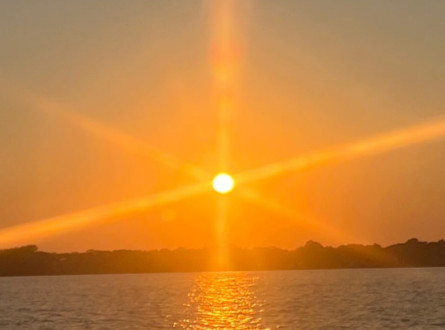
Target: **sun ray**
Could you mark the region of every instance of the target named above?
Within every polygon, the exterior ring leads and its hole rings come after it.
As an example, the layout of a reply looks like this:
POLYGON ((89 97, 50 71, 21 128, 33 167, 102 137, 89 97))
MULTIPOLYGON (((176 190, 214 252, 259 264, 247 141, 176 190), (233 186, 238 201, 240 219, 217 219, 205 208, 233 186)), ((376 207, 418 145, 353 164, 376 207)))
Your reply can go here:
POLYGON ((242 184, 277 176, 296 171, 306 170, 306 169, 326 164, 363 157, 369 156, 413 145, 441 139, 445 137, 445 118, 440 118, 434 121, 365 139, 338 147, 295 158, 290 160, 247 171, 233 176, 238 184, 242 184))
POLYGON ((2 229, 0 231, 0 246, 29 242, 31 240, 40 240, 48 237, 79 230, 90 227, 118 220, 124 217, 144 212, 152 208, 172 203, 201 194, 205 193, 212 190, 211 182, 205 182, 151 195, 136 199, 112 204, 83 211, 55 217, 2 229))
POLYGON ((234 14, 233 12, 234 0, 221 0, 217 2, 216 9, 214 51, 214 59, 213 61, 217 102, 218 118, 218 153, 219 171, 227 171, 229 166, 230 150, 229 124, 231 113, 233 109, 233 88, 235 67, 234 52, 233 23, 234 14))
MULTIPOLYGON (((193 164, 184 162, 167 153, 157 150, 149 145, 144 141, 128 135, 114 128, 83 115, 66 106, 41 95, 28 92, 26 94, 28 103, 34 107, 48 114, 53 115, 69 124, 81 129, 98 138, 105 140, 121 150, 137 156, 147 157, 174 170, 178 170, 195 179, 202 180, 207 180, 211 178, 212 174, 202 168, 193 164)), ((238 196, 257 205, 264 207, 274 212, 279 215, 284 216, 290 219, 302 219, 294 211, 276 201, 272 201, 261 196, 258 192, 246 187, 240 187, 238 190, 238 196)), ((218 220, 217 228, 223 228, 221 223, 225 217, 223 214, 218 220)), ((224 207, 220 205, 218 207, 220 211, 224 207)), ((25 92, 21 91, 22 96, 25 92)), ((70 230, 67 226, 66 231, 70 230)))
POLYGON ((395 258, 377 250, 370 254, 367 249, 361 249, 360 246, 355 246, 350 244, 350 242, 363 241, 363 239, 333 226, 322 220, 306 215, 275 201, 264 197, 263 196, 252 191, 239 190, 236 195, 259 206, 275 213, 297 225, 307 230, 325 235, 335 241, 337 244, 342 245, 348 242, 349 244, 349 248, 354 250, 359 254, 366 258, 374 259, 376 258, 392 266, 401 266, 400 261, 395 258))
POLYGON ((150 146, 142 140, 132 137, 101 123, 81 115, 64 107, 57 103, 46 100, 39 103, 39 108, 46 113, 56 116, 68 123, 86 131, 91 134, 101 139, 108 141, 124 151, 129 152, 135 155, 149 158, 167 167, 184 173, 189 176, 199 180, 205 180, 211 178, 208 174, 193 164, 182 161, 167 153, 154 148, 150 146))
POLYGON ((229 265, 230 261, 229 259, 228 242, 227 234, 228 232, 227 228, 228 212, 228 196, 223 195, 219 195, 217 200, 216 221, 216 225, 215 227, 216 233, 217 254, 215 260, 214 260, 217 264, 215 268, 219 270, 225 270, 230 269, 229 265))
POLYGON ((110 126, 82 114, 74 109, 43 95, 9 84, 5 80, 0 79, 1 86, 8 91, 11 96, 29 106, 47 114, 54 116, 59 119, 96 137, 112 144, 121 150, 137 156, 148 158, 171 169, 179 171, 197 180, 209 180, 212 176, 204 170, 191 163, 183 161, 170 154, 155 148, 149 145, 144 141, 126 134, 110 126))
POLYGON ((273 212, 281 217, 290 221, 301 228, 325 235, 333 239, 338 243, 350 242, 358 239, 356 237, 330 225, 326 222, 308 216, 296 211, 293 209, 269 198, 267 198, 252 190, 241 189, 236 192, 237 196, 256 205, 273 212))
MULTIPOLYGON (((235 69, 233 32, 234 26, 234 16, 233 7, 235 3, 233 0, 219 0, 216 4, 216 16, 214 21, 216 22, 214 58, 214 71, 217 101, 218 121, 217 149, 218 165, 218 170, 221 174, 215 177, 214 184, 215 190, 222 194, 230 192, 234 186, 234 182, 231 176, 225 173, 229 172, 230 162, 230 153, 231 153, 229 125, 233 104, 234 75, 235 69)), ((218 264, 217 268, 223 270, 228 268, 228 248, 227 231, 226 227, 227 223, 227 196, 220 195, 218 199, 216 232, 218 245, 217 249, 218 253, 217 260, 218 264)))
MULTIPOLYGON (((182 161, 166 153, 161 152, 147 145, 144 141, 136 139, 110 127, 86 117, 73 112, 69 112, 63 107, 56 103, 49 103, 48 107, 45 108, 47 112, 53 113, 72 124, 89 132, 100 138, 105 139, 125 151, 132 152, 137 155, 148 156, 173 169, 179 170, 196 179, 209 179, 212 174, 194 164, 186 163, 182 163, 182 161)), ((262 196, 258 193, 250 188, 242 187, 239 191, 239 196, 247 200, 253 201, 256 200, 258 205, 265 207, 279 215, 286 215, 286 217, 297 219, 297 213, 276 201, 272 201, 262 196)))
MULTIPOLYGON (((97 121, 59 103, 43 96, 28 92, 27 95, 27 103, 48 114, 54 115, 70 124, 112 144, 116 147, 125 152, 131 153, 137 156, 148 157, 172 169, 180 171, 198 180, 206 180, 211 178, 212 174, 199 166, 189 163, 184 162, 167 153, 158 150, 148 145, 145 141, 135 138, 120 131, 112 127, 97 121)), ((246 193, 245 197, 254 195, 260 197, 258 193, 249 188, 243 187, 242 191, 246 193)), ((24 91, 22 91, 21 95, 24 95, 24 91)), ((273 203, 278 206, 278 202, 273 203)))

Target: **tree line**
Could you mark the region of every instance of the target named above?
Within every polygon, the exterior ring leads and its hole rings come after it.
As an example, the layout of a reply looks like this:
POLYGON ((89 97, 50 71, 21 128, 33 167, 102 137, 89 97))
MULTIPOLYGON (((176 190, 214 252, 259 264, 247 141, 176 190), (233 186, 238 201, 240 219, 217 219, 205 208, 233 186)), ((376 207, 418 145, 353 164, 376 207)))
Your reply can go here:
MULTIPOLYGON (((147 273, 158 272, 196 272, 220 270, 214 261, 218 252, 213 248, 191 249, 180 248, 173 250, 134 251, 130 250, 103 251, 91 250, 81 253, 52 253, 39 251, 37 246, 30 245, 11 249, 0 250, 0 276, 64 275, 97 274, 147 273)), ((310 241, 303 246, 293 250, 285 250, 273 247, 249 249, 245 248, 229 247, 228 252, 230 267, 224 270, 244 271, 263 270, 335 269, 348 268, 428 267, 445 267, 445 241, 441 240, 437 242, 422 242, 416 239, 411 239, 404 243, 383 247, 377 244, 371 245, 344 245, 337 247, 323 246, 319 243, 310 241)))

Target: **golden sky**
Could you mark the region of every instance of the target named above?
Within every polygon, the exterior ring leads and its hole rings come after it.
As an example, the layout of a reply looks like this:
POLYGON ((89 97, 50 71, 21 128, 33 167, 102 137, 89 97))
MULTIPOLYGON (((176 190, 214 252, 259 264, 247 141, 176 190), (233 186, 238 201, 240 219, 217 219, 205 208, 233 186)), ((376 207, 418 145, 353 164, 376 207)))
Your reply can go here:
MULTIPOLYGON (((431 241, 445 237, 443 197, 445 192, 445 143, 439 139, 443 128, 434 126, 445 112, 445 78, 444 3, 440 1, 375 1, 245 0, 120 1, 94 2, 84 0, 65 2, 55 1, 24 3, 10 1, 0 2, 0 228, 7 228, 175 189, 199 182, 182 171, 173 170, 152 151, 157 150, 202 167, 212 175, 223 169, 232 174, 324 150, 334 149, 377 136, 384 137, 365 146, 366 152, 353 151, 339 161, 325 161, 312 168, 286 170, 285 174, 248 183, 245 188, 278 205, 274 208, 264 202, 250 202, 229 193, 225 229, 228 242, 241 246, 276 246, 291 249, 311 239, 334 245, 349 243, 394 243, 414 237, 431 241), (220 154, 226 147, 227 161, 221 166, 220 154), (402 141, 395 141, 392 132, 402 131, 402 141), (381 141, 394 143, 387 151, 381 141), (228 141, 220 141, 223 127, 228 141), (302 217, 313 225, 302 224, 302 217)), ((212 191, 78 230, 4 243, 1 247, 35 243, 45 250, 60 251, 95 249, 142 249, 215 246, 220 196, 212 191)))

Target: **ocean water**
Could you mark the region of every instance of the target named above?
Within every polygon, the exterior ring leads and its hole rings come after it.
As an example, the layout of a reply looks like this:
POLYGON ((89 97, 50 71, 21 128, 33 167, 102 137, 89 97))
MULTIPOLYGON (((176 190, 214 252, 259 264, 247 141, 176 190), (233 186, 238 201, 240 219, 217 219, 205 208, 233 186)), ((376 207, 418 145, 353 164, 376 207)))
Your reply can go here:
POLYGON ((0 330, 18 329, 30 330, 69 329, 111 329, 115 330, 160 329, 326 329, 445 329, 445 269, 378 269, 372 270, 336 270, 208 273, 127 275, 33 277, 0 278, 0 330))

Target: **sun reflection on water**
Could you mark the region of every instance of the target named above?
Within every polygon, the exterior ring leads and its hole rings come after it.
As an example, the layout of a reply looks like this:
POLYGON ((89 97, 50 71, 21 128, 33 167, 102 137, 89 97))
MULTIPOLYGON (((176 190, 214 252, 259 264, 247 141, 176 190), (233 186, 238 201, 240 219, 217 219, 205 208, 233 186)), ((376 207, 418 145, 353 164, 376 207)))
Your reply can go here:
POLYGON ((206 273, 198 276, 189 294, 189 301, 185 304, 186 312, 186 318, 174 324, 175 328, 194 330, 226 329, 243 330, 268 330, 261 325, 262 304, 255 293, 254 288, 258 280, 258 277, 241 273, 206 273))

